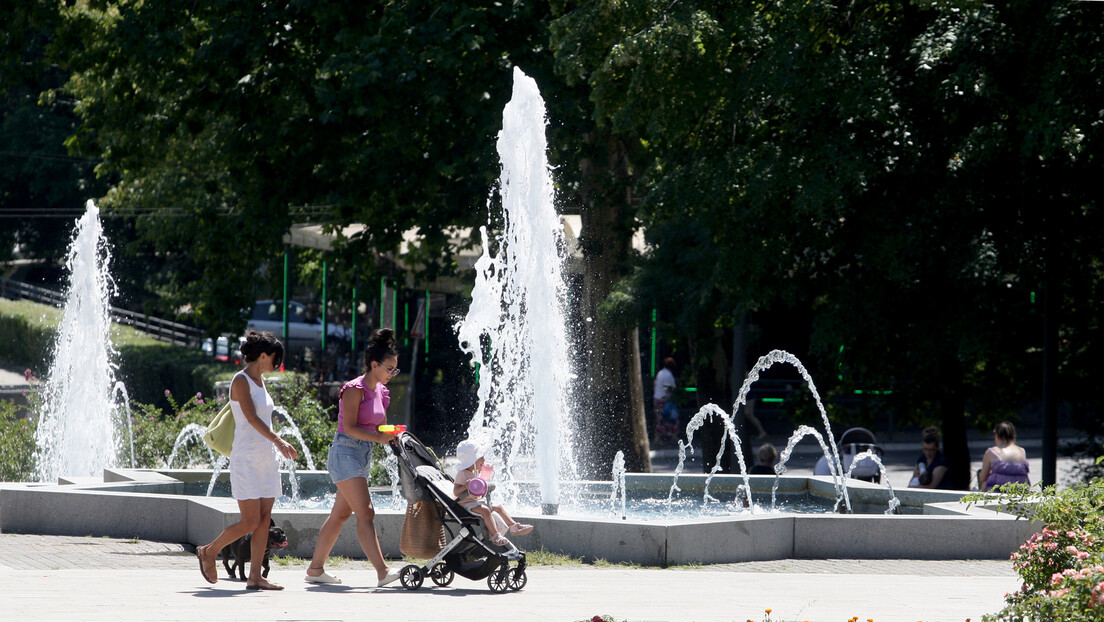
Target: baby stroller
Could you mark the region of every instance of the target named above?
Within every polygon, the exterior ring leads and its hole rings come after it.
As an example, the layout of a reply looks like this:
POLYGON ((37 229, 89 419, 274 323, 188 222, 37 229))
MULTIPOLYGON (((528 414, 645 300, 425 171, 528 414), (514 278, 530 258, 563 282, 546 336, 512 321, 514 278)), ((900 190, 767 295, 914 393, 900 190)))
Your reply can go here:
POLYGON ((400 572, 400 582, 407 590, 417 590, 428 575, 437 586, 448 586, 457 574, 474 581, 486 578, 490 589, 496 593, 521 590, 527 582, 525 554, 515 548, 494 545, 479 516, 462 507, 452 496, 454 481, 440 467, 435 456, 412 433, 402 432, 389 443, 398 461, 401 492, 408 503, 428 502, 435 508, 443 524, 447 542, 438 554, 420 567, 414 564, 407 565, 400 572))
MULTIPOLYGON (((841 435, 838 447, 844 476, 850 473, 851 478, 876 483, 881 483, 881 470, 878 463, 873 458, 864 457, 857 462, 852 471, 851 467, 856 455, 869 451, 881 461, 885 451, 878 446, 873 433, 864 428, 857 427, 848 429, 841 435)), ((821 456, 814 468, 814 474, 823 476, 832 475, 833 470, 826 456, 821 456)))
MULTIPOLYGON (((845 471, 849 469, 856 455, 869 451, 881 460, 884 455, 884 450, 879 446, 873 433, 867 429, 859 427, 847 429, 840 437, 839 448, 845 471)), ((850 477, 874 483, 881 483, 881 471, 877 462, 869 457, 865 457, 855 464, 850 477)))

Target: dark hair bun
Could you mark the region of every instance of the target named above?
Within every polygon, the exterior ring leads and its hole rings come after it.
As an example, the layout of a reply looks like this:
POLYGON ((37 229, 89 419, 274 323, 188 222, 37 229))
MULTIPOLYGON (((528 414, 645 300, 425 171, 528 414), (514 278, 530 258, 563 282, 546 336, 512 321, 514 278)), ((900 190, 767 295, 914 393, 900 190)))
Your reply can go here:
POLYGON ((246 332, 245 341, 241 346, 240 350, 246 362, 251 362, 255 360, 262 354, 272 354, 274 358, 274 366, 279 367, 283 360, 284 350, 282 343, 274 334, 268 331, 259 332, 254 330, 250 330, 246 332))
POLYGON ((395 330, 388 328, 383 328, 375 330, 370 336, 366 345, 364 356, 364 367, 366 371, 371 368, 371 362, 382 363, 385 358, 398 356, 398 351, 395 338, 395 330))

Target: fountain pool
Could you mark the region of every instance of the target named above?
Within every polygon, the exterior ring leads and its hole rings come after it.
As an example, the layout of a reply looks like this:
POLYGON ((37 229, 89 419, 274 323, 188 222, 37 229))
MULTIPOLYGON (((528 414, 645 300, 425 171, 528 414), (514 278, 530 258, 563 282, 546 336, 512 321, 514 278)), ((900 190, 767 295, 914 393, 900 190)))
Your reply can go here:
MULTIPOLYGON (((962 493, 908 489, 897 492, 903 515, 883 515, 889 495, 884 487, 859 481, 847 481, 854 511, 872 514, 795 514, 761 513, 725 516, 639 518, 604 515, 593 517, 515 513, 537 529, 513 540, 523 550, 541 549, 582 558, 655 565, 725 563, 789 558, 918 559, 1004 559, 1041 526, 1001 514, 981 505, 968 508, 957 500, 962 493)), ((147 470, 107 469, 101 483, 70 483, 62 477, 58 484, 0 484, 0 532, 133 537, 160 541, 198 543, 208 541, 239 517, 233 499, 183 494, 190 487, 206 489, 212 472, 204 470, 147 470)), ((283 554, 309 558, 327 509, 275 509, 273 518, 287 533, 291 544, 283 554)), ((830 501, 836 500, 836 483, 829 477, 782 476, 779 480, 779 495, 806 496, 830 501)), ((398 546, 404 511, 380 506, 375 522, 385 556, 400 556, 398 546)), ((626 486, 630 497, 644 494, 663 499, 670 485, 670 474, 626 474, 626 486)), ((362 555, 351 520, 335 545, 334 554, 360 559, 362 555)), ((329 487, 327 473, 299 471, 300 485, 306 497, 329 487)), ((742 476, 715 475, 710 483, 711 494, 732 494, 745 482, 742 476)), ((700 500, 707 475, 681 475, 679 488, 700 500)), ((750 476, 753 499, 770 494, 774 476, 750 476)), ((594 482, 590 485, 609 508, 610 482, 594 482)))

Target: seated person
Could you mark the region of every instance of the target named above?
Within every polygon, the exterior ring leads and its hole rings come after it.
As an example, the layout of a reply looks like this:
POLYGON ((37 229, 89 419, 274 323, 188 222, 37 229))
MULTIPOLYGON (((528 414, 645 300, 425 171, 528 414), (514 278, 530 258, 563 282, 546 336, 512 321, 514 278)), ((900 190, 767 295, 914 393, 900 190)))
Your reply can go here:
POLYGON ((484 494, 474 496, 469 490, 469 482, 479 477, 479 473, 485 462, 483 449, 471 440, 465 440, 458 445, 456 454, 459 462, 458 471, 454 480, 453 494, 462 507, 481 516, 494 545, 512 547, 512 543, 506 538, 504 532, 508 531, 510 535, 523 535, 533 531, 533 526, 516 522, 499 504, 491 505, 487 499, 487 495, 490 491, 490 484, 484 494))
POLYGON ((994 431, 995 446, 988 448, 983 457, 983 464, 978 476, 979 488, 983 491, 998 490, 1001 485, 1011 483, 1019 483, 1030 484, 1029 473, 1030 468, 1026 458, 1026 451, 1015 443, 1016 435, 1015 428, 1011 422, 1004 421, 997 425, 994 431))
POLYGON ((933 426, 925 429, 922 435, 922 453, 917 459, 912 478, 908 487, 918 488, 941 489, 953 489, 949 475, 949 463, 940 450, 940 437, 938 428, 933 426))
POLYGON ((759 447, 757 454, 757 463, 749 470, 749 474, 759 474, 774 475, 775 473, 773 466, 778 458, 778 453, 775 447, 770 443, 765 443, 759 447))

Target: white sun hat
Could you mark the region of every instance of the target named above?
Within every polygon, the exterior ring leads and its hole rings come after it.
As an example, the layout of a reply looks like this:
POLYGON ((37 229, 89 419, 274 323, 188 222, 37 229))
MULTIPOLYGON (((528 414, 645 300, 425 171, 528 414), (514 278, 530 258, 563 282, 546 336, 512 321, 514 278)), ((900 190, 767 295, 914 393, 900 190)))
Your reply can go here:
POLYGON ((484 454, 483 448, 475 442, 471 440, 464 440, 457 445, 456 455, 458 462, 458 468, 462 470, 469 468, 484 454))

